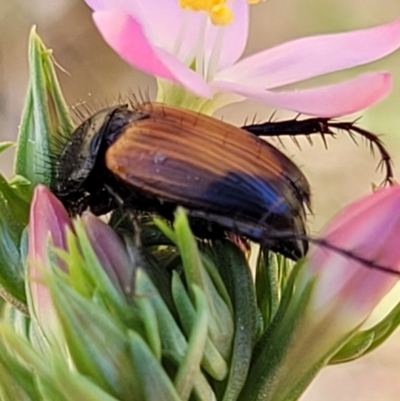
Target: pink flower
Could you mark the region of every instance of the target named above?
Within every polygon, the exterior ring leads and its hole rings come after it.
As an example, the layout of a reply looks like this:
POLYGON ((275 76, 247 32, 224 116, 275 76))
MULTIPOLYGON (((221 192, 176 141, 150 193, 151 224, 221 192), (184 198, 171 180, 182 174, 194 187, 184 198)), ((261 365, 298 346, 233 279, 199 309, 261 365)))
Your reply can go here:
MULTIPOLYGON (((332 315, 342 326, 348 324, 354 329, 365 320, 381 300, 398 281, 398 276, 383 272, 375 268, 371 268, 352 258, 320 246, 312 252, 306 270, 307 274, 316 279, 316 283, 312 301, 313 314, 332 315)), ((395 185, 389 188, 379 190, 370 195, 351 204, 335 217, 322 233, 322 237, 329 243, 343 249, 349 250, 365 259, 390 268, 400 270, 400 185, 395 185)))
POLYGON ((391 77, 389 73, 383 72, 364 74, 345 82, 304 90, 288 91, 275 89, 314 77, 368 63, 390 54, 400 46, 400 19, 388 24, 351 32, 307 37, 288 42, 240 60, 246 44, 248 32, 248 9, 250 0, 233 0, 228 2, 231 15, 221 24, 209 22, 213 17, 207 7, 215 1, 180 1, 186 7, 180 6, 178 0, 85 0, 94 11, 93 18, 104 39, 131 65, 148 73, 181 85, 197 95, 206 98, 220 98, 232 94, 229 102, 219 100, 219 106, 248 98, 267 103, 275 107, 287 109, 302 113, 326 117, 334 117, 355 112, 373 104, 387 95, 391 87, 391 77), (207 4, 206 12, 198 11, 202 4, 207 4))

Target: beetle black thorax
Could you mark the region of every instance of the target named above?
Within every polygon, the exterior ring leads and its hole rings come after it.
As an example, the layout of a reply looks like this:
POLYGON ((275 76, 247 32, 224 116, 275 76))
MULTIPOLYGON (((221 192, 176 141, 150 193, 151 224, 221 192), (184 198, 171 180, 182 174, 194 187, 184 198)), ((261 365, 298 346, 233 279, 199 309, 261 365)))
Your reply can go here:
POLYGON ((63 203, 71 215, 82 213, 85 209, 90 208, 92 212, 98 215, 106 213, 116 207, 114 198, 107 189, 108 185, 114 186, 115 178, 104 165, 104 155, 107 149, 118 137, 129 123, 147 117, 146 113, 137 110, 131 111, 124 104, 99 111, 81 124, 73 133, 71 137, 64 147, 55 163, 51 188, 53 192, 63 203))

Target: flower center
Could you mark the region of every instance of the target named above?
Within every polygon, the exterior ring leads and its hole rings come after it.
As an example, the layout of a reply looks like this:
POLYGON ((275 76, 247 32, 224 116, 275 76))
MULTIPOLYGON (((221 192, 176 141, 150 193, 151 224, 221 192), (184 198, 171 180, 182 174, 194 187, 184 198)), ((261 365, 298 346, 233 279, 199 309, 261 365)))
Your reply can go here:
MULTIPOLYGON (((180 6, 184 9, 189 9, 195 11, 203 11, 207 12, 211 21, 215 25, 227 25, 231 23, 234 17, 234 15, 232 11, 226 3, 226 0, 178 0, 180 6)), ((262 0, 247 0, 249 4, 256 4, 262 0)))
POLYGON ((194 11, 203 11, 207 12, 211 21, 215 25, 228 25, 232 21, 234 16, 232 11, 226 4, 226 0, 179 0, 179 4, 182 8, 186 9, 190 9, 194 11))

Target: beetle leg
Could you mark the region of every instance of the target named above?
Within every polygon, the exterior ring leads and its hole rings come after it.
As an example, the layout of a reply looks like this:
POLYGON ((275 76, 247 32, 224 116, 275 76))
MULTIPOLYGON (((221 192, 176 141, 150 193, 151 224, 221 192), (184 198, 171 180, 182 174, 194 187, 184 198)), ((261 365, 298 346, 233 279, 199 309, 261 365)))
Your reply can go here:
POLYGON ((326 135, 336 136, 336 131, 344 131, 348 133, 354 141, 354 135, 358 135, 366 139, 370 145, 370 148, 373 153, 374 147, 378 150, 381 158, 377 168, 383 167, 385 171, 385 177, 382 184, 391 184, 394 180, 392 164, 391 158, 382 141, 379 136, 355 125, 356 121, 352 122, 346 122, 334 121, 328 118, 311 118, 302 120, 293 119, 275 122, 267 122, 260 124, 246 125, 241 128, 257 136, 271 136, 275 137, 288 136, 293 137, 301 135, 308 137, 313 134, 321 134, 326 148, 326 135))
POLYGON ((138 217, 134 210, 127 208, 123 199, 114 189, 109 186, 110 185, 105 184, 105 187, 109 193, 115 200, 117 204, 129 217, 133 225, 134 232, 133 241, 135 247, 139 249, 142 248, 141 235, 141 229, 138 217))

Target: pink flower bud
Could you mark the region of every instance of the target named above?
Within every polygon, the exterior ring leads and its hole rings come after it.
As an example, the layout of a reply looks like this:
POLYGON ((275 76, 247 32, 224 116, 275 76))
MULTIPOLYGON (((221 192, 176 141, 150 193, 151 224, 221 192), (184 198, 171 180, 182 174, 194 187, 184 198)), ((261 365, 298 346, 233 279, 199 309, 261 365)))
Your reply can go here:
MULTIPOLYGON (((344 324, 346 321, 354 328, 362 323, 398 280, 397 276, 366 265, 350 257, 319 245, 312 253, 305 272, 316 277, 316 282, 313 303, 314 313, 325 313, 329 310, 344 324)), ((358 255, 377 264, 395 269, 400 269, 400 185, 395 185, 389 188, 379 190, 351 204, 335 217, 322 233, 322 237, 329 243, 358 255)))
MULTIPOLYGON (((285 305, 285 312, 277 316, 278 321, 271 328, 268 345, 256 358, 248 377, 256 376, 249 387, 267 401, 292 399, 293 394, 300 394, 319 370, 349 341, 372 311, 398 280, 398 276, 366 265, 349 256, 321 245, 314 249, 307 264, 301 266, 290 294, 289 302, 285 305), (268 372, 273 372, 267 381, 259 380, 257 372, 263 372, 263 365, 268 365, 268 372)), ((400 270, 400 184, 378 191, 351 204, 335 217, 323 232, 322 237, 327 243, 356 254, 360 257, 380 265, 400 270)))
POLYGON ((121 239, 111 227, 89 212, 85 212, 82 216, 82 221, 93 248, 102 266, 114 284, 118 286, 127 294, 132 293, 133 275, 133 263, 128 254, 125 246, 121 239))
POLYGON ((29 240, 28 257, 29 281, 33 309, 36 316, 44 325, 51 324, 50 321, 54 315, 54 311, 49 291, 47 287, 43 284, 43 273, 45 269, 49 267, 48 254, 47 254, 49 242, 53 245, 58 248, 66 249, 66 228, 72 229, 71 222, 65 209, 59 200, 43 185, 39 185, 35 188, 30 211, 30 220, 28 236, 29 240))

